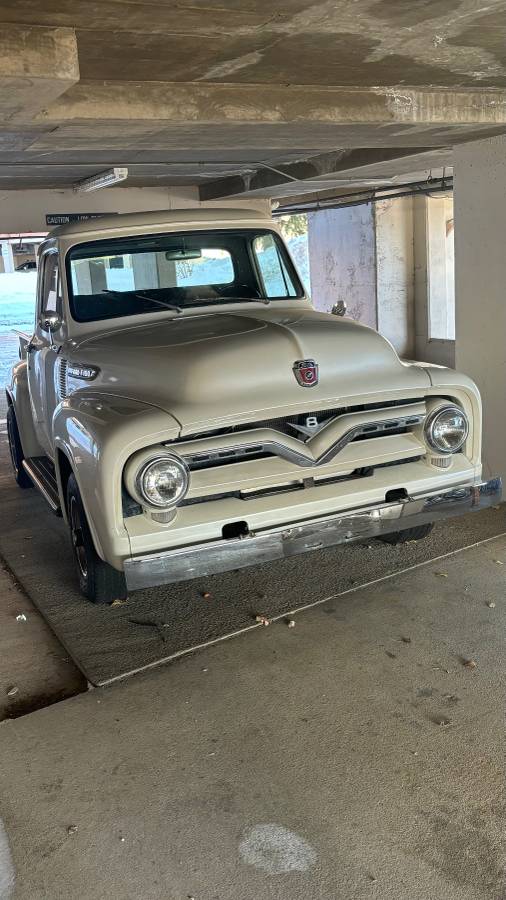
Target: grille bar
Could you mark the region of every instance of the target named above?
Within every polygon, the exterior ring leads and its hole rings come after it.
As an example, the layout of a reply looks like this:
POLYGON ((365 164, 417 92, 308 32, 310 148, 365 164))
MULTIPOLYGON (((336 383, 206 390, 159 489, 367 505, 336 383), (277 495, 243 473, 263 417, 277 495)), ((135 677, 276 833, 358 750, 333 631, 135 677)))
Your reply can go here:
POLYGON ((425 418, 425 414, 405 415, 384 421, 361 423, 349 429, 316 457, 312 455, 308 444, 303 444, 300 451, 275 439, 249 443, 245 442, 232 446, 194 453, 181 453, 190 469, 209 468, 256 458, 264 458, 268 456, 277 456, 303 468, 314 468, 330 463, 351 441, 382 435, 400 433, 421 424, 425 418))

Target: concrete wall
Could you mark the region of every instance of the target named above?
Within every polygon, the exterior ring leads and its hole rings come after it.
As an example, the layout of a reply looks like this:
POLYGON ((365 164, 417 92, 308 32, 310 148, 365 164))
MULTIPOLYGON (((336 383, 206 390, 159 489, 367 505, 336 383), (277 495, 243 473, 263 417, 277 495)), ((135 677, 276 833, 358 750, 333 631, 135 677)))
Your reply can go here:
POLYGON ((337 300, 345 300, 348 308, 347 315, 371 327, 376 328, 390 340, 401 355, 412 355, 414 350, 413 224, 413 210, 411 197, 393 201, 383 201, 375 205, 367 204, 339 209, 321 210, 308 216, 309 253, 311 274, 312 299, 317 309, 329 311, 337 300))
POLYGON ((414 249, 415 336, 415 357, 421 360, 451 367, 455 367, 455 340, 449 336, 454 334, 454 319, 455 311, 453 247, 447 232, 447 223, 453 220, 453 199, 420 196, 413 199, 414 249), (435 337, 434 334, 446 334, 446 337, 435 337))
POLYGON ((194 187, 172 188, 118 188, 103 189, 92 193, 78 194, 71 190, 0 191, 0 232, 14 233, 28 231, 38 232, 49 230, 45 220, 46 213, 91 212, 116 212, 121 213, 147 210, 172 209, 199 206, 227 206, 251 208, 259 208, 270 216, 270 202, 262 199, 225 201, 210 203, 201 203, 198 198, 198 189, 194 187))
POLYGON ((317 309, 329 312, 337 300, 344 300, 348 308, 347 315, 373 328, 377 328, 376 298, 375 245, 373 212, 371 204, 341 209, 322 210, 308 215, 308 238, 312 299, 317 309))
POLYGON ((407 198, 381 201, 375 204, 376 243, 376 294, 378 331, 389 339, 402 357, 413 357, 415 348, 414 331, 414 264, 413 219, 413 198, 407 198))
POLYGON ((454 151, 455 257, 456 265, 456 367, 468 374, 476 381, 482 394, 484 413, 483 442, 483 458, 485 475, 500 475, 506 480, 506 418, 505 414, 506 368, 506 252, 505 246, 506 224, 506 135, 459 146, 454 151))

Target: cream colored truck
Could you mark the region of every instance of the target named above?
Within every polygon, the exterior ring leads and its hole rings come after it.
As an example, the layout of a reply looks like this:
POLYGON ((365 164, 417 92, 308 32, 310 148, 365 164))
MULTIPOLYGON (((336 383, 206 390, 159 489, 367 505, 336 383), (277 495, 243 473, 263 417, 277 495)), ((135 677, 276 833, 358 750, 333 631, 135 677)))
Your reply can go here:
POLYGON ((34 334, 20 339, 21 352, 8 387, 8 430, 15 476, 20 487, 37 486, 53 509, 68 522, 80 588, 90 601, 109 602, 135 589, 204 576, 356 540, 379 537, 392 543, 425 536, 435 521, 499 502, 500 480, 481 481, 481 411, 478 390, 468 378, 449 369, 403 362, 385 338, 356 322, 314 310, 274 223, 254 211, 215 209, 112 216, 57 228, 40 247, 37 308, 34 334))

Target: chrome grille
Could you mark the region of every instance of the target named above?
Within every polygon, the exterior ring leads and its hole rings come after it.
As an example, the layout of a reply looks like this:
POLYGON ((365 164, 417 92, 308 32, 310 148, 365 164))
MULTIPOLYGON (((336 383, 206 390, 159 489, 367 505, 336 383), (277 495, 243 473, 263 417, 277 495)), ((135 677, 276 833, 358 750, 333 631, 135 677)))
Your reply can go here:
MULTIPOLYGON (((414 414, 409 416, 404 415, 384 421, 367 422, 351 428, 338 440, 332 444, 318 457, 311 459, 305 454, 285 445, 282 440, 273 439, 262 442, 250 442, 244 439, 249 432, 243 432, 243 440, 233 447, 220 447, 182 454, 190 470, 208 469, 248 460, 254 460, 277 456, 303 467, 317 467, 332 461, 347 444, 380 436, 406 434, 424 421, 424 415, 414 414)), ((308 438, 301 442, 301 446, 308 442, 308 438)), ((326 424, 337 416, 326 420, 326 424)), ((238 442, 242 435, 238 435, 238 442)))
POLYGON ((307 418, 316 418, 321 425, 328 423, 335 418, 349 413, 370 412, 377 410, 387 410, 407 405, 418 401, 395 400, 375 403, 328 408, 323 410, 310 410, 306 412, 275 418, 270 418, 232 425, 218 429, 212 429, 208 431, 193 433, 180 440, 184 441, 228 434, 262 428, 268 428, 293 436, 297 433, 297 426, 305 425, 307 418))

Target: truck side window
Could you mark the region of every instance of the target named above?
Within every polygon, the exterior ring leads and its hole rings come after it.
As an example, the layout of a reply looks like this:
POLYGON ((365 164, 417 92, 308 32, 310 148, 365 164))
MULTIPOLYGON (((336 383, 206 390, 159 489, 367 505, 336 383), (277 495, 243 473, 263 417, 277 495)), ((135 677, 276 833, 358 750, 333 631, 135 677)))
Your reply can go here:
POLYGON ((277 243, 271 233, 254 238, 253 248, 258 268, 263 284, 266 297, 270 298, 277 297, 297 297, 297 292, 292 281, 279 251, 277 243))
POLYGON ((52 312, 61 313, 61 302, 58 257, 57 253, 49 253, 45 255, 44 261, 41 306, 41 313, 52 312))

